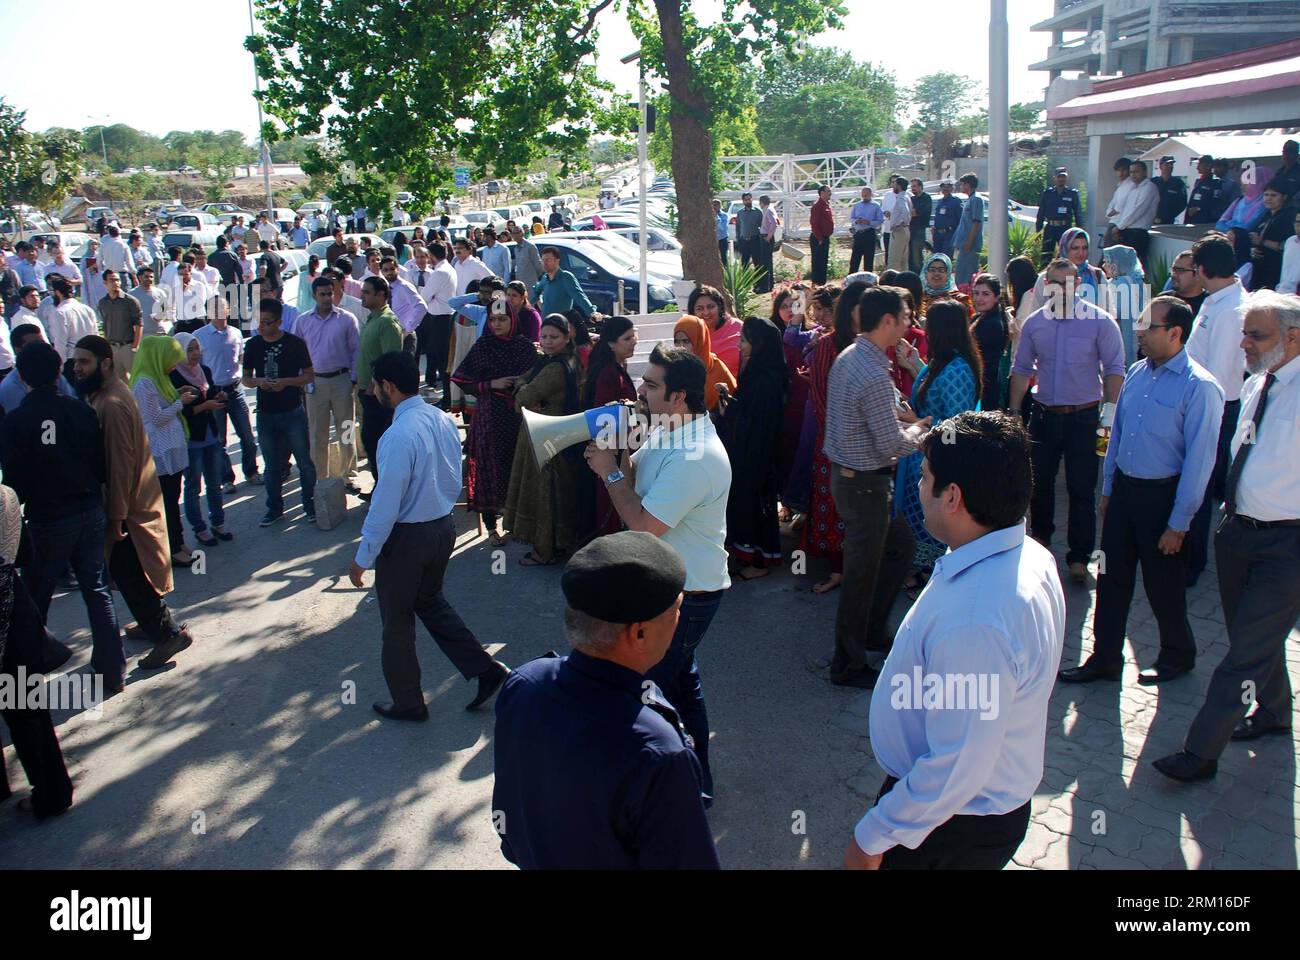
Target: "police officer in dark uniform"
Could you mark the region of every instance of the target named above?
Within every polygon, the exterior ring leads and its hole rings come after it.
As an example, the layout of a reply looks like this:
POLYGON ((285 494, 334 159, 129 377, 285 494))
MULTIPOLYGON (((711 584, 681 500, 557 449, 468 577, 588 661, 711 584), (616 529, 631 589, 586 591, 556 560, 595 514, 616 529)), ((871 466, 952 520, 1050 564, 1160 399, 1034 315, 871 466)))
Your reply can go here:
POLYGON ((953 195, 953 182, 945 181, 940 185, 941 197, 934 205, 934 211, 932 235, 932 248, 935 254, 943 254, 951 259, 954 251, 954 244, 953 240, 956 228, 960 222, 964 207, 961 199, 953 195))
POLYGON ((1068 168, 1060 167, 1054 172, 1054 186, 1045 189, 1040 198, 1036 223, 1036 230, 1043 233, 1042 252, 1045 260, 1054 257, 1058 251, 1060 240, 1065 231, 1073 227, 1083 227, 1083 218, 1079 193, 1073 188, 1068 187, 1068 168))
POLYGON ((645 675, 662 659, 672 641, 686 579, 685 563, 671 546, 650 533, 626 531, 594 540, 571 557, 560 580, 566 600, 565 631, 573 650, 563 659, 553 653, 515 669, 504 685, 496 703, 495 768, 492 814, 504 857, 524 869, 717 869, 719 864, 704 806, 702 769, 674 709, 645 675))
POLYGON ((1214 158, 1208 154, 1198 159, 1198 179, 1193 183, 1184 221, 1190 225, 1216 224, 1226 208, 1224 200, 1224 182, 1214 174, 1214 158))
POLYGON ((1186 183, 1182 178, 1173 176, 1175 157, 1165 156, 1159 160, 1160 177, 1154 181, 1160 196, 1155 225, 1169 225, 1174 223, 1176 219, 1187 207, 1188 190, 1186 183))

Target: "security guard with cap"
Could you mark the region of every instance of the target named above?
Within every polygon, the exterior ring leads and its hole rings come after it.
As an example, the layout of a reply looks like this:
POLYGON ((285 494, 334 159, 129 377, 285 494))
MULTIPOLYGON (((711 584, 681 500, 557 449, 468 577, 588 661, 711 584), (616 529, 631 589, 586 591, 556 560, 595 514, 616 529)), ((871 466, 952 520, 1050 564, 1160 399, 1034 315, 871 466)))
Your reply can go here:
POLYGON ((1045 259, 1056 255, 1062 235, 1071 227, 1084 227, 1080 196, 1077 190, 1068 186, 1068 168, 1059 166, 1054 173, 1054 185, 1044 190, 1040 198, 1035 230, 1043 234, 1042 251, 1045 259))
POLYGON ((946 180, 940 184, 941 195, 934 207, 932 238, 933 253, 947 255, 951 260, 954 252, 954 236, 961 219, 964 208, 962 200, 953 194, 953 182, 946 180))
POLYGON ((567 606, 563 621, 572 652, 562 658, 552 653, 517 668, 506 681, 496 701, 495 768, 492 814, 504 857, 524 869, 717 869, 719 864, 704 806, 702 769, 676 711, 646 674, 663 658, 672 641, 686 580, 686 564, 672 547, 651 533, 626 531, 594 540, 571 557, 560 579, 567 606))
POLYGON ((1174 223, 1177 217, 1187 208, 1188 190, 1186 182, 1180 177, 1173 176, 1176 159, 1172 156, 1162 156, 1159 162, 1160 176, 1155 182, 1160 196, 1155 224, 1169 225, 1174 223))

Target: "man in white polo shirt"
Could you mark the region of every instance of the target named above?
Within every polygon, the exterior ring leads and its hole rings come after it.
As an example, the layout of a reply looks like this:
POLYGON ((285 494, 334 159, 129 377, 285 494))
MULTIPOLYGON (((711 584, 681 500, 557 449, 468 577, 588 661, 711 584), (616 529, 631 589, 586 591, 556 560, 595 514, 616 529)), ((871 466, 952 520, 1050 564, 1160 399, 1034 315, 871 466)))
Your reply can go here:
POLYGON ((704 792, 711 800, 713 787, 708 760, 709 725, 695 653, 730 583, 727 571, 726 508, 732 473, 728 457, 704 406, 705 366, 689 349, 655 347, 640 386, 638 410, 651 419, 646 440, 634 454, 603 448, 599 442, 588 445, 586 462, 606 486, 612 503, 629 530, 654 533, 675 549, 683 559, 687 573, 679 621, 668 653, 645 677, 655 682, 678 712, 702 767, 704 792))

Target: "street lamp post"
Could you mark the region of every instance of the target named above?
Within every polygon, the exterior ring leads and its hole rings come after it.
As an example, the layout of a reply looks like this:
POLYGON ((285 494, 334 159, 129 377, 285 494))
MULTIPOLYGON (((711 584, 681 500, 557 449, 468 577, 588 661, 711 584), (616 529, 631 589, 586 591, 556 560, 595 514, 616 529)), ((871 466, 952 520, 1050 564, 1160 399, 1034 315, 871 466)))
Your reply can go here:
MULTIPOLYGON (((260 144, 260 161, 263 168, 264 183, 268 214, 272 223, 275 219, 273 197, 270 180, 271 166, 269 150, 267 146, 263 129, 263 116, 260 101, 260 96, 255 96, 258 114, 258 125, 260 144)), ((256 27, 252 0, 248 0, 248 6, 250 21, 250 35, 256 33, 256 27)), ((255 58, 254 59, 255 93, 260 95, 260 78, 257 72, 255 58)))
POLYGON ((1008 260, 1009 158, 1009 45, 1007 11, 1007 0, 991 0, 990 39, 989 132, 989 196, 990 200, 989 271, 996 274, 1001 272, 1008 260))

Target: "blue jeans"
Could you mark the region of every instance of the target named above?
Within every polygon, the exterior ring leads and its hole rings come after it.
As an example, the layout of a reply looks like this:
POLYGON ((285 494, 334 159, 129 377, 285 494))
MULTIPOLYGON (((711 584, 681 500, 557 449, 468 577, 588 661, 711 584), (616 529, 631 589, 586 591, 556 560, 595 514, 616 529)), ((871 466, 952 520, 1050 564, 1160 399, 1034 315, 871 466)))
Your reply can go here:
POLYGON ((91 664, 94 671, 104 675, 107 682, 115 684, 121 680, 125 667, 125 655, 112 598, 107 585, 105 554, 106 520, 102 507, 96 502, 71 511, 63 518, 51 521, 28 521, 28 527, 32 535, 33 557, 27 571, 32 597, 42 618, 46 619, 52 596, 59 579, 71 564, 88 611, 93 641, 91 664))
POLYGON ((723 595, 722 591, 684 595, 675 632, 664 659, 646 674, 646 678, 655 682, 678 713, 687 732, 694 739, 694 749, 703 771, 704 792, 712 797, 713 785, 708 759, 709 724, 695 652, 717 611, 723 595))
POLYGON ((304 510, 313 510, 316 471, 310 456, 307 415, 303 406, 281 413, 266 412, 259 406, 257 413, 257 430, 264 458, 269 467, 264 473, 267 511, 277 515, 283 512, 282 485, 282 473, 274 467, 281 462, 281 451, 287 447, 298 464, 304 510))
POLYGON ((224 523, 224 511, 221 488, 222 478, 222 455, 225 449, 219 441, 205 446, 188 448, 189 464, 185 471, 183 493, 185 516, 196 534, 206 531, 207 527, 203 519, 200 504, 200 484, 205 485, 209 512, 209 519, 213 527, 221 527, 224 523))
POLYGON ((250 414, 242 385, 238 381, 229 385, 217 385, 227 394, 227 405, 225 411, 214 411, 218 431, 221 438, 220 453, 223 480, 234 483, 235 479, 233 465, 226 448, 228 435, 227 418, 232 422, 241 446, 242 471, 246 480, 258 472, 257 455, 257 445, 250 422, 250 414))

